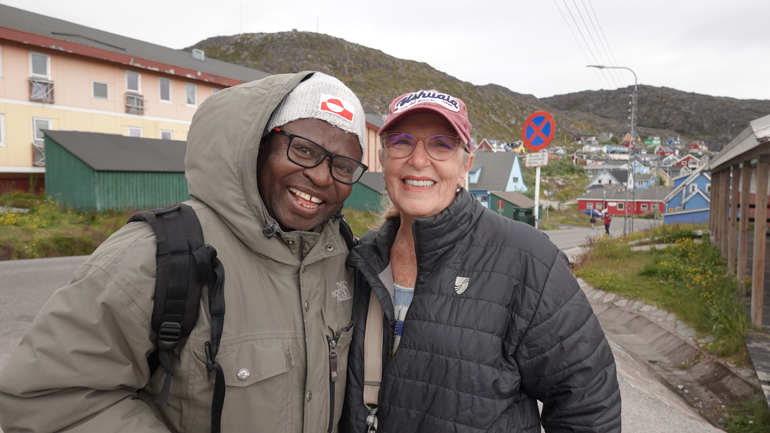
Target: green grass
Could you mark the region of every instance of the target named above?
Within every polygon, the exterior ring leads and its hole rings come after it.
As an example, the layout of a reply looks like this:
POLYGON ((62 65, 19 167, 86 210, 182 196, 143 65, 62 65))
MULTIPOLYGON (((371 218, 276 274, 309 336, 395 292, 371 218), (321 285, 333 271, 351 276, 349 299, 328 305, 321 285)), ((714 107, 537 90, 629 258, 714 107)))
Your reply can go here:
POLYGON ((726 431, 730 433, 765 433, 770 431, 770 411, 765 400, 761 398, 750 402, 743 403, 743 407, 738 407, 730 408, 726 427, 726 431))
POLYGON ((608 239, 603 237, 592 240, 589 251, 576 273, 594 287, 654 305, 673 313, 702 334, 712 335, 715 339, 706 349, 717 355, 741 363, 748 362, 744 339, 751 327, 744 314, 742 302, 733 277, 729 275, 718 248, 711 246, 708 237, 697 243, 693 241, 695 226, 661 226, 647 231, 643 236, 664 243, 676 242, 674 246, 662 250, 632 251, 627 238, 608 239))
POLYGON ((133 211, 117 212, 77 212, 62 208, 51 199, 44 196, 14 192, 0 194, 0 203, 5 207, 27 208, 29 212, 8 212, 0 213, 0 260, 86 255, 90 254, 108 237, 126 223, 133 211))
POLYGON ((360 237, 364 234, 378 222, 379 216, 370 212, 364 212, 349 208, 345 208, 342 212, 351 228, 355 236, 360 237))

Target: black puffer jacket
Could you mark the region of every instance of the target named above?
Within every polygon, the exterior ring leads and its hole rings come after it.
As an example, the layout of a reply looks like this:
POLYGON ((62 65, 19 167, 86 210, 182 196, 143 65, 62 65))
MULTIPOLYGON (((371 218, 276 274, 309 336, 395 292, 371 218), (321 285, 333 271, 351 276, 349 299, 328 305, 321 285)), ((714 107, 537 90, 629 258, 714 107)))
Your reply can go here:
POLYGON ((544 402, 542 424, 547 432, 620 432, 621 401, 613 355, 589 303, 570 272, 566 258, 543 234, 527 225, 502 217, 482 207, 465 189, 447 209, 435 216, 416 220, 413 227, 418 268, 414 297, 405 320, 398 352, 392 358, 394 308, 390 296, 378 276, 389 264, 389 252, 400 221, 390 220, 375 234, 369 233, 348 257, 348 264, 357 269, 353 317, 355 328, 349 356, 348 383, 341 432, 364 433, 367 410, 363 404, 363 345, 368 304, 372 288, 385 311, 383 351, 383 381, 379 399, 379 433, 440 432, 539 432, 541 423, 536 400, 544 402), (461 277, 470 278, 466 290, 458 294, 454 284, 461 277))

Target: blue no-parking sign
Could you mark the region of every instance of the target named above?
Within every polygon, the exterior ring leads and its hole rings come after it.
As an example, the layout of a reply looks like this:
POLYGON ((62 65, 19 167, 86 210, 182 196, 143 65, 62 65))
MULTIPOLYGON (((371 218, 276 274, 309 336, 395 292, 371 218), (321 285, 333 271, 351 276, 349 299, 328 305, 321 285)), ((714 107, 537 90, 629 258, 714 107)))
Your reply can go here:
POLYGON ((545 111, 536 111, 530 115, 524 123, 522 130, 522 139, 525 147, 533 151, 538 151, 545 148, 552 140, 555 134, 555 122, 551 114, 545 111))

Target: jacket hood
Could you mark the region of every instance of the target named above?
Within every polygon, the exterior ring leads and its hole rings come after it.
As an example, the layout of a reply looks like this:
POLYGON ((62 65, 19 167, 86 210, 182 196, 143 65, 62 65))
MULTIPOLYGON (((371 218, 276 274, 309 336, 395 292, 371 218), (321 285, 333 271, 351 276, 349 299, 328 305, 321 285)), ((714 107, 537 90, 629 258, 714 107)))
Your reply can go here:
POLYGON ((302 72, 295 74, 274 75, 264 79, 221 90, 204 101, 194 115, 188 136, 185 163, 186 177, 190 195, 203 202, 215 211, 242 242, 259 254, 266 243, 263 230, 280 232, 279 225, 266 211, 257 188, 257 158, 262 134, 272 113, 287 94, 312 72, 302 72))

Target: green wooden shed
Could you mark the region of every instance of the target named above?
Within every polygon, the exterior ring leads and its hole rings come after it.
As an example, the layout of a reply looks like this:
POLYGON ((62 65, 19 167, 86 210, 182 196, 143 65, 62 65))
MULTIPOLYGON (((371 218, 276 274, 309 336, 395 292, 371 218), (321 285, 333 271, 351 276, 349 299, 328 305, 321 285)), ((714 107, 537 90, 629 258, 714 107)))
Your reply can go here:
MULTIPOLYGON (((535 221, 534 212, 535 204, 533 200, 519 193, 512 191, 490 191, 490 209, 496 211, 509 218, 526 223, 533 226, 535 221), (501 200, 503 205, 502 210, 498 210, 498 200, 501 200)), ((538 206, 539 210, 538 216, 542 219, 543 211, 542 206, 538 206)))
POLYGON ((366 212, 380 213, 381 207, 382 199, 386 192, 383 174, 378 172, 365 172, 360 180, 353 187, 350 195, 344 204, 344 207, 366 212))
POLYGON ((45 130, 46 178, 46 194, 62 205, 83 211, 126 210, 142 210, 180 202, 190 199, 184 172, 184 160, 187 142, 131 137, 109 134, 72 131, 57 131, 45 130))

